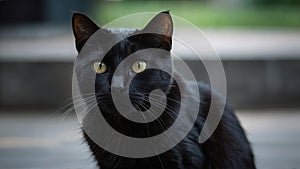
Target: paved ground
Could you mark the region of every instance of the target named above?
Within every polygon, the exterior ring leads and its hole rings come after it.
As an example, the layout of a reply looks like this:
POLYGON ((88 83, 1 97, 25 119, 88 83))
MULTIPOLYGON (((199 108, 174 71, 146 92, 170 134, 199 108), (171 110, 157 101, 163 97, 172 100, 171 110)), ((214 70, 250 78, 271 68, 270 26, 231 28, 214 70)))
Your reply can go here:
MULTIPOLYGON (((12 112, 0 111, 0 169, 91 169, 95 168, 86 145, 82 143, 78 124, 74 115, 62 120, 54 113, 50 112, 12 112)), ((300 110, 262 110, 256 111, 252 110, 250 111, 239 111, 238 115, 244 127, 246 128, 249 138, 253 145, 256 157, 258 169, 296 169, 300 168, 300 137, 299 133, 300 129, 300 110)))

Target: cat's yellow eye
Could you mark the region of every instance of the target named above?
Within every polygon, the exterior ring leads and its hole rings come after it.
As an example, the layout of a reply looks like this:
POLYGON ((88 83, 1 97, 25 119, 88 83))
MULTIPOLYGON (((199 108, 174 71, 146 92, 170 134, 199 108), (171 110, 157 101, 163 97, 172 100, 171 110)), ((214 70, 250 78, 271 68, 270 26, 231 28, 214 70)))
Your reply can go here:
POLYGON ((105 63, 101 62, 95 62, 93 65, 94 71, 99 74, 105 73, 107 69, 107 67, 105 63))
POLYGON ((143 72, 146 68, 147 65, 146 62, 142 61, 135 61, 132 65, 132 69, 135 73, 139 73, 143 72))

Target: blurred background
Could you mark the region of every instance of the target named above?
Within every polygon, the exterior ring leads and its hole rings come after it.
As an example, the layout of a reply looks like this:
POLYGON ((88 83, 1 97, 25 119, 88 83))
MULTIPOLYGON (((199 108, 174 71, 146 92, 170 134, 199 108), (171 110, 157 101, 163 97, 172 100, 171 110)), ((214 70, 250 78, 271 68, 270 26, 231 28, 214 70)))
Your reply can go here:
MULTIPOLYGON (((84 13, 101 25, 123 16, 135 13, 146 12, 158 12, 170 9, 172 14, 184 18, 194 24, 204 32, 218 51, 226 73, 228 91, 228 102, 236 109, 242 124, 246 130, 255 152, 258 169, 293 169, 300 168, 300 77, 300 0, 196 0, 192 1, 180 0, 173 1, 167 0, 155 1, 121 0, 102 1, 90 0, 66 0, 62 1, 48 0, 0 0, 0 169, 11 169, 44 168, 50 169, 65 168, 96 168, 93 160, 80 135, 80 127, 72 110, 71 85, 73 63, 77 53, 75 49, 73 36, 71 28, 71 19, 73 11, 84 13)), ((197 79, 207 81, 205 69, 200 66, 201 62, 183 54, 181 56, 193 71, 197 79)), ((193 33, 183 25, 178 25, 177 29, 192 37, 193 33)), ((206 58, 211 63, 216 62, 212 59, 206 58)))

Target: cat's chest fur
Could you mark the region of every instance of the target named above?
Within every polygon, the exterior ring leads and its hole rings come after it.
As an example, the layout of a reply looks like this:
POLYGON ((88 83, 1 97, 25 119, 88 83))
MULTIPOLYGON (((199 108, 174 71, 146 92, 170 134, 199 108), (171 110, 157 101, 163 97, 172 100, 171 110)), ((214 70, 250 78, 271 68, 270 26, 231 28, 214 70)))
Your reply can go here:
MULTIPOLYGON (((162 154, 156 156, 145 158, 129 158, 118 156, 106 151, 100 147, 91 140, 87 134, 84 135, 87 142, 98 164, 101 169, 142 169, 140 168, 149 169, 201 169, 206 169, 206 163, 207 159, 203 151, 202 145, 198 142, 200 133, 204 123, 206 114, 209 108, 209 104, 203 104, 200 107, 197 119, 193 127, 189 132, 186 137, 182 140, 176 146, 162 154)), ((177 85, 170 89, 170 93, 167 97, 173 100, 177 97, 178 87, 177 85)), ((203 96, 201 99, 203 103, 210 99, 204 96, 208 96, 204 93, 208 92, 204 86, 199 86, 200 91, 203 96)), ((136 131, 132 131, 135 133, 144 132, 146 131, 139 131, 142 130, 138 127, 136 127, 136 131)), ((179 107, 173 103, 172 107, 173 106, 178 113, 179 107)), ((122 125, 123 129, 127 127, 126 125, 122 125)), ((154 127, 152 130, 156 130, 154 127)))
POLYGON ((127 158, 115 155, 111 153, 107 152, 93 142, 90 138, 85 135, 87 141, 91 149, 94 153, 94 158, 95 156, 97 162, 101 169, 161 169, 187 169, 185 168, 191 169, 198 168, 202 169, 205 165, 205 158, 200 146, 201 146, 197 141, 196 135, 193 133, 195 129, 192 129, 191 133, 183 140, 180 143, 170 150, 166 152, 156 156, 145 158, 127 158))

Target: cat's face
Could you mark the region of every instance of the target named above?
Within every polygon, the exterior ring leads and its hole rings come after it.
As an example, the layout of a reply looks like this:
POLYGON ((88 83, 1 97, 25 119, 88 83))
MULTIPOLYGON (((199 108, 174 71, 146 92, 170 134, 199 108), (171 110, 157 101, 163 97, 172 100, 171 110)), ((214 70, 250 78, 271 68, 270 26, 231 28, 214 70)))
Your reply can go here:
POLYGON ((125 64, 122 64, 121 70, 122 72, 117 87, 124 89, 128 89, 129 93, 129 97, 133 105, 136 109, 145 110, 149 108, 149 93, 153 90, 160 89, 167 94, 172 84, 172 76, 165 72, 157 69, 147 69, 150 67, 161 67, 163 66, 172 68, 172 62, 170 52, 172 44, 172 40, 171 38, 173 30, 172 20, 168 13, 160 13, 152 19, 148 25, 142 30, 130 30, 126 29, 112 30, 108 30, 100 28, 98 26, 85 16, 81 14, 74 14, 73 19, 73 29, 76 41, 76 47, 79 53, 87 40, 97 31, 103 32, 110 37, 107 41, 121 37, 122 40, 117 43, 110 48, 101 61, 97 58, 89 59, 89 63, 96 73, 95 86, 95 92, 99 103, 103 109, 110 110, 112 109, 113 103, 111 95, 111 88, 115 87, 112 83, 113 76, 116 70, 124 60, 126 60, 125 64), (168 52, 151 52, 151 50, 147 52, 135 54, 144 49, 161 49, 168 52))

